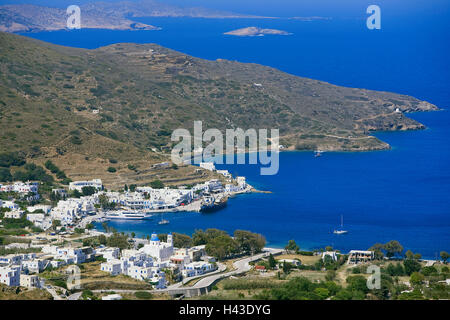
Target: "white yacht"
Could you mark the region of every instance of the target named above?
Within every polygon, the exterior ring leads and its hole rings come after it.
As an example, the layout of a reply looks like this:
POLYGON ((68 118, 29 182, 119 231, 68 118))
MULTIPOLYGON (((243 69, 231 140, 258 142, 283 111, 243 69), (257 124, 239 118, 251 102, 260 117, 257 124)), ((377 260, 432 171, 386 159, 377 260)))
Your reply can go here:
POLYGON ((343 215, 341 215, 341 225, 340 229, 337 229, 333 231, 333 233, 338 235, 343 234, 349 233, 348 232, 348 231, 343 229, 343 215))
POLYGON ((131 220, 139 220, 150 219, 151 215, 147 213, 135 211, 124 211, 120 210, 122 211, 111 211, 106 214, 105 218, 108 219, 112 219, 131 220))

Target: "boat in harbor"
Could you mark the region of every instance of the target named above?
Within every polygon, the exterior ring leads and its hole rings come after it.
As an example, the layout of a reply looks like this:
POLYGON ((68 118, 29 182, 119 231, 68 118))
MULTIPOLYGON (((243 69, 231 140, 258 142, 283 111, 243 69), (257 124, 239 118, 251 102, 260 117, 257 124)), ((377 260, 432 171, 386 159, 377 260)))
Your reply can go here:
POLYGON ((200 212, 213 212, 219 210, 223 208, 227 205, 227 197, 223 197, 215 198, 211 196, 209 197, 205 197, 201 205, 200 212))
POLYGON ((341 215, 341 222, 340 229, 337 229, 333 231, 333 233, 339 235, 343 234, 347 234, 348 232, 348 231, 343 229, 343 215, 341 215))
POLYGON ((165 225, 170 223, 170 221, 162 218, 162 213, 161 216, 161 220, 157 223, 160 225, 165 225))
POLYGON ((130 220, 146 220, 151 218, 151 215, 147 213, 135 211, 130 211, 121 210, 117 211, 111 211, 107 213, 106 212, 105 219, 111 219, 130 220))
POLYGON ((317 150, 316 152, 315 150, 315 154, 314 157, 321 157, 322 155, 322 151, 321 150, 317 150))

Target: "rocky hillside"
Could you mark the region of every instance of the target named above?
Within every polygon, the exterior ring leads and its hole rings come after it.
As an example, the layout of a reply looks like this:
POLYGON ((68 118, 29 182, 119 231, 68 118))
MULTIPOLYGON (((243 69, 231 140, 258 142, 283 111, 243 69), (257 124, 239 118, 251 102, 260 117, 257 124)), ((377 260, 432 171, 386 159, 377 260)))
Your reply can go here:
POLYGON ((294 76, 269 67, 224 60, 211 61, 199 59, 152 44, 118 44, 93 50, 62 47, 7 33, 0 33, 0 151, 21 151, 36 159, 53 158, 59 166, 70 174, 81 174, 88 169, 94 172, 100 167, 110 165, 109 159, 117 160, 125 171, 128 164, 141 161, 144 167, 156 162, 165 161, 172 145, 170 138, 172 130, 179 128, 192 129, 194 120, 204 120, 204 128, 280 128, 281 143, 292 149, 367 150, 388 148, 388 144, 368 135, 371 130, 395 130, 422 129, 423 125, 407 117, 405 112, 436 110, 436 106, 412 97, 390 93, 342 87, 319 81, 294 76))

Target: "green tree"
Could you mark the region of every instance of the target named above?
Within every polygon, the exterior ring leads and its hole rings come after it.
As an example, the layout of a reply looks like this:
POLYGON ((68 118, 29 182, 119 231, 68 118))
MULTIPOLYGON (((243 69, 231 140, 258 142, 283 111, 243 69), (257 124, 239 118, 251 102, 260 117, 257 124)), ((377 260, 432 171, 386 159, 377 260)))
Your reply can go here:
POLYGON ((369 289, 368 290, 367 284, 367 280, 364 276, 360 275, 355 275, 357 276, 351 276, 347 277, 346 282, 348 283, 348 287, 352 292, 355 291, 359 291, 364 293, 365 294, 367 293, 369 289))
POLYGON ((235 240, 228 235, 221 235, 208 241, 205 247, 207 254, 212 256, 218 259, 218 260, 222 260, 238 252, 238 245, 235 240))
POLYGON ((285 261, 282 264, 282 269, 284 274, 289 274, 291 270, 293 267, 294 266, 290 263, 285 261))
POLYGON ((414 257, 414 255, 412 251, 411 250, 407 250, 405 254, 405 257, 408 259, 413 259, 414 257))
POLYGON ((410 280, 411 284, 415 285, 419 285, 423 283, 425 277, 424 276, 424 275, 418 272, 413 272, 410 277, 410 280))
POLYGON ((95 187, 89 186, 86 186, 82 187, 82 192, 83 196, 89 196, 94 194, 98 191, 97 190, 95 187))
POLYGON ((320 288, 315 288, 314 291, 315 296, 316 294, 319 300, 323 300, 327 298, 329 296, 329 292, 327 288, 323 288, 319 287, 320 288))
POLYGON ((447 263, 447 261, 450 257, 449 253, 445 251, 441 251, 440 254, 441 259, 443 260, 446 265, 447 263))
POLYGON ((405 259, 403 262, 404 267, 406 275, 410 275, 414 272, 419 272, 421 268, 421 267, 420 263, 416 260, 412 259, 405 259))
POLYGON ((272 254, 270 254, 268 260, 269 268, 271 269, 275 269, 276 265, 276 261, 272 254))
POLYGON ((298 245, 296 244, 295 240, 289 240, 287 245, 286 245, 285 249, 288 253, 293 252, 298 253, 300 249, 298 245))
POLYGON ((331 281, 335 279, 336 277, 336 271, 334 270, 327 270, 327 272, 325 278, 327 281, 331 281))
POLYGON ((397 241, 396 240, 392 240, 384 244, 384 249, 386 252, 386 256, 390 258, 396 255, 397 254, 401 254, 403 250, 403 246, 397 241))
POLYGON ((150 183, 150 187, 154 189, 163 189, 164 187, 164 183, 160 180, 155 180, 151 182, 150 183))
POLYGON ((79 234, 83 234, 85 231, 85 229, 81 228, 76 228, 74 229, 75 233, 79 234))
POLYGON ((102 234, 98 236, 98 240, 101 245, 106 245, 107 243, 107 239, 105 235, 102 234))
POLYGON ((113 233, 108 239, 107 237, 107 245, 111 247, 116 247, 120 249, 121 250, 130 248, 129 247, 128 236, 124 234, 117 233, 113 233))
POLYGON ((183 234, 173 232, 173 245, 178 248, 188 248, 192 246, 192 240, 190 236, 183 234))
POLYGON ((237 243, 239 247, 239 251, 243 253, 250 254, 254 254, 260 252, 264 248, 266 241, 264 237, 261 234, 253 233, 249 231, 239 230, 234 231, 234 238, 237 243))
POLYGON ((7 182, 12 181, 12 176, 9 168, 0 168, 0 181, 3 182, 7 182))

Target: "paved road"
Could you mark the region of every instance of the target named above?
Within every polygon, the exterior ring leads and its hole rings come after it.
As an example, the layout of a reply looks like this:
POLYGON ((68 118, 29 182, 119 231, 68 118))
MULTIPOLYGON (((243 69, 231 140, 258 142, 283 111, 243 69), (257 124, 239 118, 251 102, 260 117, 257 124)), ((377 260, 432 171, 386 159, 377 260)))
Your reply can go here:
POLYGON ((52 287, 50 287, 46 286, 45 289, 51 294, 55 301, 56 300, 63 300, 63 298, 57 294, 54 288, 52 287))
POLYGON ((78 292, 76 293, 75 293, 67 297, 67 300, 79 300, 80 296, 81 298, 82 292, 78 292))
POLYGON ((255 261, 268 256, 271 254, 278 254, 282 252, 282 249, 264 248, 264 252, 253 256, 238 260, 233 263, 235 270, 231 271, 227 273, 208 276, 202 279, 195 284, 192 288, 204 288, 208 287, 218 280, 222 278, 228 277, 234 275, 241 274, 250 270, 251 268, 249 262, 255 261))

